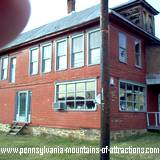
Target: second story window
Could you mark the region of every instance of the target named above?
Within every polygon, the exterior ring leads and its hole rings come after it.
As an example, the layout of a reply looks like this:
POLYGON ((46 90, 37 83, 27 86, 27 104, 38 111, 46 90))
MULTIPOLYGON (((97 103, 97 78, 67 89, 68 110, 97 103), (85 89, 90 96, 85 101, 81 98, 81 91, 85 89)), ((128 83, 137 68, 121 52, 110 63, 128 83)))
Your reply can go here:
POLYGON ((2 57, 1 70, 1 80, 6 80, 7 79, 8 71, 8 57, 2 57))
POLYGON ((121 62, 126 63, 127 61, 127 39, 125 34, 123 33, 119 33, 119 59, 121 62))
POLYGON ((67 68, 67 41, 65 38, 64 40, 58 41, 56 43, 56 70, 63 70, 67 68))
POLYGON ((79 67, 84 66, 84 36, 82 35, 77 35, 79 36, 72 37, 72 41, 71 52, 71 67, 75 68, 79 67))
POLYGON ((33 75, 38 74, 38 61, 39 49, 38 48, 34 48, 30 50, 30 74, 33 75))
POLYGON ((137 40, 135 42, 135 64, 137 67, 141 67, 141 41, 137 40))
POLYGON ((91 65, 100 64, 100 43, 101 45, 100 41, 101 43, 100 36, 100 32, 99 30, 95 30, 88 33, 88 64, 91 65))
POLYGON ((42 48, 42 58, 41 71, 44 73, 50 72, 51 70, 51 66, 52 62, 51 64, 52 60, 52 45, 50 44, 45 44, 47 45, 43 45, 42 48))
POLYGON ((15 83, 16 71, 16 57, 12 57, 14 58, 11 58, 10 65, 10 81, 11 83, 15 83))

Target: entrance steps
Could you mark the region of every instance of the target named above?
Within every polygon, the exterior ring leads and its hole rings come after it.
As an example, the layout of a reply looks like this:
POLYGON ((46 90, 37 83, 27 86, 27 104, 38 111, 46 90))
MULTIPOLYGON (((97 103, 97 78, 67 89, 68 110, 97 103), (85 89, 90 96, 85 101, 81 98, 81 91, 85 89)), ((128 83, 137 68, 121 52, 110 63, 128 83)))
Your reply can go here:
POLYGON ((14 123, 11 127, 11 128, 7 134, 8 135, 15 135, 22 134, 23 130, 25 129, 28 124, 24 124, 14 123))

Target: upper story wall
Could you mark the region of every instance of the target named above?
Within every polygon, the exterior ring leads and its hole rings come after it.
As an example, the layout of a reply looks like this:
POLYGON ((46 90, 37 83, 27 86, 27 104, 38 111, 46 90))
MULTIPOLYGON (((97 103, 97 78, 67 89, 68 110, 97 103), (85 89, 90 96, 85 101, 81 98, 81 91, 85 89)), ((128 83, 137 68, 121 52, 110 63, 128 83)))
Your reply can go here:
MULTIPOLYGON (((144 38, 143 38, 137 34, 138 33, 133 32, 124 26, 122 26, 119 24, 115 23, 111 23, 110 28, 110 42, 111 68, 112 75, 121 79, 127 79, 131 81, 135 81, 143 83, 145 83, 146 67, 146 63, 145 46, 145 42, 144 38), (125 53, 126 51, 126 57, 124 63, 122 58, 122 60, 121 61, 120 52, 120 44, 118 44, 122 42, 119 42, 120 38, 120 34, 124 35, 121 37, 125 36, 126 45, 124 45, 126 48, 125 53), (138 52, 136 57, 137 43, 137 42, 139 42, 139 54, 138 52), (139 57, 138 60, 140 61, 137 61, 137 57, 139 57)), ((123 45, 124 41, 122 44, 123 45)))
MULTIPOLYGON (((39 83, 46 83, 48 82, 72 80, 91 78, 100 78, 100 61, 99 57, 97 53, 100 53, 99 46, 99 39, 98 42, 96 38, 98 35, 99 26, 98 22, 93 24, 79 29, 71 32, 66 32, 66 34, 60 35, 51 39, 37 43, 14 51, 7 54, 9 58, 8 65, 8 76, 6 80, 0 80, 0 88, 15 87, 23 85, 35 85, 39 83), (72 61, 71 54, 73 50, 72 43, 73 43, 72 38, 80 37, 78 36, 82 36, 82 42, 84 59, 83 64, 77 67, 72 67, 72 61), (57 52, 57 43, 62 41, 66 39, 67 49, 67 67, 61 71, 56 69, 57 60, 56 56, 57 52), (52 52, 51 61, 51 69, 49 72, 45 73, 42 72, 42 46, 47 44, 51 44, 51 54, 52 52), (35 49, 33 48, 37 48, 38 52, 38 73, 34 75, 30 75, 30 66, 31 56, 30 58, 31 49, 35 49), (16 56, 16 79, 15 83, 9 83, 10 78, 11 66, 11 58, 16 56), (96 32, 95 39, 91 45, 89 40, 89 34, 96 32), (89 57, 89 45, 95 46, 92 54, 92 58, 89 57), (89 64, 89 59, 96 61, 92 64, 89 64)), ((110 55, 111 75, 115 75, 116 77, 120 77, 123 79, 129 79, 135 81, 139 81, 144 83, 145 77, 145 57, 144 40, 140 37, 134 33, 133 33, 126 28, 119 26, 114 23, 110 23, 110 55), (126 61, 122 62, 120 58, 120 48, 119 33, 123 33, 126 38, 125 43, 125 48, 126 57, 126 61), (135 42, 140 41, 140 65, 136 67, 135 42)), ((2 71, 2 60, 1 62, 1 73, 2 71)), ((80 50, 76 52, 81 52, 80 50)), ((91 38, 95 38, 94 37, 90 37, 91 38)), ((78 48, 74 50, 78 50, 78 48)))
MULTIPOLYGON (((99 63, 100 63, 98 59, 95 60, 95 62, 89 64, 88 48, 89 44, 88 40, 89 38, 89 34, 93 32, 98 32, 99 28, 98 24, 91 24, 94 26, 89 26, 78 29, 75 31, 70 31, 65 33, 47 40, 24 47, 9 53, 9 52, 2 56, 1 59, 2 59, 7 56, 8 58, 8 65, 7 69, 8 71, 7 76, 8 74, 7 79, 2 80, 1 78, 0 83, 0 87, 3 88, 12 87, 16 87, 24 85, 35 85, 40 83, 57 82, 72 80, 86 79, 91 78, 95 78, 99 77, 100 73, 100 68, 99 63), (79 66, 72 66, 71 49, 72 43, 71 39, 79 37, 80 36, 81 36, 83 40, 82 41, 83 50, 82 51, 83 59, 83 64, 79 66), (57 69, 56 65, 58 60, 55 58, 57 58, 56 54, 57 54, 58 43, 65 40, 66 42, 66 54, 67 64, 66 68, 61 69, 57 69), (51 46, 51 70, 47 71, 46 73, 42 71, 42 46, 47 45, 45 44, 50 44, 51 46), (38 73, 33 75, 31 74, 30 73, 31 51, 31 50, 37 48, 38 50, 38 73), (16 82, 14 83, 10 83, 10 79, 11 75, 10 76, 11 64, 11 59, 12 57, 16 57, 16 82)), ((100 52, 99 47, 100 46, 96 46, 97 48, 97 52, 100 52)), ((62 58, 62 66, 65 63, 62 58)), ((79 48, 74 49, 78 51, 79 48)), ((75 41, 74 43, 79 43, 75 41)), ((2 65, 2 60, 1 63, 2 65)))

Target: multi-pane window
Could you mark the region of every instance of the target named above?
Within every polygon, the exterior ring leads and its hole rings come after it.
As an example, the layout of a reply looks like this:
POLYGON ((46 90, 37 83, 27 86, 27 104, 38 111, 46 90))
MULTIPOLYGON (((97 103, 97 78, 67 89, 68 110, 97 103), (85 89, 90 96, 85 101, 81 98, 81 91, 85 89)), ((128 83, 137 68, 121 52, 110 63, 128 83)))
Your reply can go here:
POLYGON ((95 108, 95 104, 96 86, 96 81, 94 80, 85 80, 87 81, 82 81, 66 83, 61 83, 56 85, 56 102, 61 102, 66 104, 68 110, 94 110, 95 108))
POLYGON ((123 33, 119 33, 119 60, 122 62, 126 63, 127 61, 127 39, 125 34, 123 33))
POLYGON ((38 64, 39 50, 38 48, 34 48, 30 50, 30 74, 33 75, 38 74, 38 64))
POLYGON ((137 67, 141 67, 141 41, 136 40, 135 43, 135 64, 137 67))
POLYGON ((71 67, 75 67, 74 68, 83 66, 84 64, 84 37, 83 35, 79 35, 79 36, 72 37, 72 41, 71 45, 72 43, 71 50, 71 67))
POLYGON ((58 41, 56 43, 56 70, 63 70, 67 68, 67 41, 65 38, 64 40, 58 41))
POLYGON ((7 79, 8 71, 8 57, 3 57, 1 60, 2 64, 1 62, 1 80, 6 80, 7 79))
POLYGON ((16 57, 12 57, 14 58, 11 58, 10 63, 10 81, 11 83, 15 83, 16 71, 16 57))
POLYGON ((51 71, 52 57, 52 45, 50 44, 45 44, 47 45, 43 45, 42 48, 42 58, 41 71, 44 73, 50 72, 51 71))
POLYGON ((142 85, 141 87, 141 85, 133 84, 126 82, 120 82, 119 95, 120 106, 119 106, 121 111, 134 111, 132 112, 141 111, 145 111, 146 102, 145 99, 146 95, 145 97, 146 88, 142 85))
POLYGON ((99 64, 100 62, 100 50, 101 40, 100 36, 101 38, 100 31, 98 30, 94 30, 96 31, 92 31, 88 33, 88 64, 90 65, 99 64))

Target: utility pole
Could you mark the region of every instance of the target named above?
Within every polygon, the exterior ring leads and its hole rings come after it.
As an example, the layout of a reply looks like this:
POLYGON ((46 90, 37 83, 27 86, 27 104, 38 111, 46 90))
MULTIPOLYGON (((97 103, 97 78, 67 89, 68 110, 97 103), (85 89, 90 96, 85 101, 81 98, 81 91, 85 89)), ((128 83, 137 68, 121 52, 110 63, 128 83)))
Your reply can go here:
MULTIPOLYGON (((101 113, 101 149, 106 147, 110 148, 110 73, 109 54, 109 50, 108 52, 109 44, 108 46, 109 41, 108 37, 109 33, 109 29, 108 25, 109 21, 108 4, 108 0, 101 0, 101 14, 100 19, 101 37, 101 82, 102 94, 101 113)), ((100 156, 100 160, 109 160, 110 158, 110 154, 107 149, 107 153, 101 152, 100 156)))

